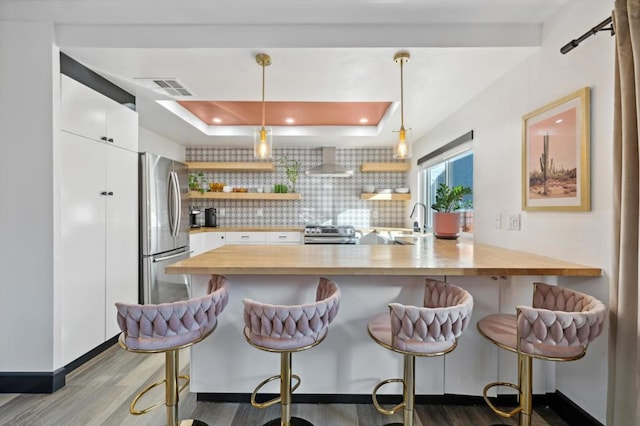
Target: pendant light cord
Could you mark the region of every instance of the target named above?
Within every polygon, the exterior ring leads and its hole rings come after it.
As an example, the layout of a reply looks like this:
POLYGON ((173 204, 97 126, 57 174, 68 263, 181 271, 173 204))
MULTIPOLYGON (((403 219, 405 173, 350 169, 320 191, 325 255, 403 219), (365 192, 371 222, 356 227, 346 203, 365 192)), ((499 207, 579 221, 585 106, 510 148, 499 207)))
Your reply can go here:
POLYGON ((265 64, 263 60, 262 67, 262 127, 264 130, 265 124, 265 64))
POLYGON ((403 65, 404 61, 402 58, 400 61, 401 81, 401 129, 404 129, 404 122, 403 103, 404 105, 403 98, 403 65))

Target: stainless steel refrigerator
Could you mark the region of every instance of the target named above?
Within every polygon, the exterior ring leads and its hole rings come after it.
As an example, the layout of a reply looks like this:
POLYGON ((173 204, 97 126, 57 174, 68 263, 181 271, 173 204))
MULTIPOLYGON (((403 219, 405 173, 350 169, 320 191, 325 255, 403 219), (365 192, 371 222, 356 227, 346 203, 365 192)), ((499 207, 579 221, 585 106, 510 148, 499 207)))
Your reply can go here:
POLYGON ((189 257, 189 243, 188 170, 185 164, 151 153, 141 153, 139 170, 140 196, 140 303, 146 304, 167 302, 187 299, 190 295, 190 277, 186 275, 169 275, 164 272, 167 265, 189 257))

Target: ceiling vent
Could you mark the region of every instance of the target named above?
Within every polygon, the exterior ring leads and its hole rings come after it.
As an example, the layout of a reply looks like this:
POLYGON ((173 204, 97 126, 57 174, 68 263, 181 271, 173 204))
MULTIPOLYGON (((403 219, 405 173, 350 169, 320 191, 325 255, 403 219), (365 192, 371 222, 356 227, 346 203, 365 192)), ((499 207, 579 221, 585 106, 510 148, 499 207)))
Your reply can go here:
POLYGON ((147 87, 153 90, 162 92, 170 96, 182 98, 183 97, 193 97, 194 95, 185 85, 175 78, 135 78, 135 80, 143 84, 147 87))

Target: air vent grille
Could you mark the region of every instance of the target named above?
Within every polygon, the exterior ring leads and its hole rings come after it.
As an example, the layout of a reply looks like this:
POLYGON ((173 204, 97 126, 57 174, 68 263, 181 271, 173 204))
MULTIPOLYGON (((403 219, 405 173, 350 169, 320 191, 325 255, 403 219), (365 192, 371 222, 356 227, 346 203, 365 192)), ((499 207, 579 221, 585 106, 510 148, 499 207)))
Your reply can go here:
POLYGON ((183 98, 186 97, 195 97, 194 93, 189 89, 185 85, 175 78, 165 78, 143 77, 134 77, 134 80, 151 90, 162 92, 173 97, 183 98))
POLYGON ((160 88, 168 94, 172 96, 183 97, 188 96, 186 97, 194 96, 182 83, 175 79, 154 79, 153 82, 160 88))

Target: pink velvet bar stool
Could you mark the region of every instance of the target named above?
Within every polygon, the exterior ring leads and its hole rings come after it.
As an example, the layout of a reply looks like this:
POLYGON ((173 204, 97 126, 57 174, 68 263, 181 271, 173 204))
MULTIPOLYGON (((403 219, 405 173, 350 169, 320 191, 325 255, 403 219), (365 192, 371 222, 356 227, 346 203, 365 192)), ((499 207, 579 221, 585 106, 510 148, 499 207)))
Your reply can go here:
POLYGON ((508 419, 519 413, 519 426, 531 426, 532 404, 532 358, 554 361, 570 361, 580 359, 586 354, 587 346, 601 333, 606 313, 606 308, 603 303, 591 296, 577 291, 541 283, 534 283, 533 302, 532 307, 519 305, 515 309, 517 314, 492 314, 481 319, 477 325, 479 332, 497 346, 517 354, 518 358, 518 384, 503 382, 493 382, 486 385, 483 390, 483 396, 486 402, 495 413, 508 419), (519 405, 509 412, 503 411, 494 406, 487 396, 488 390, 497 386, 506 386, 518 391, 519 405))
POLYGON ((136 415, 144 414, 164 404, 166 408, 166 422, 167 426, 186 425, 201 426, 207 424, 198 420, 178 420, 178 409, 179 393, 189 384, 189 376, 179 376, 179 350, 190 346, 208 337, 216 329, 219 314, 223 311, 228 301, 227 278, 215 275, 209 281, 208 294, 202 297, 169 303, 141 305, 135 304, 116 303, 118 324, 122 332, 119 337, 119 343, 122 348, 135 353, 165 353, 165 378, 147 387, 134 398, 130 406, 130 413, 136 415), (162 384, 165 384, 165 399, 144 409, 138 409, 134 406, 145 393, 162 384), (183 379, 183 385, 179 387, 179 379, 183 379))
POLYGON ((300 384, 300 377, 292 373, 292 353, 309 349, 321 343, 327 335, 328 327, 338 312, 340 300, 340 290, 335 283, 325 278, 320 278, 316 293, 316 302, 298 305, 275 305, 262 303, 249 299, 244 299, 244 335, 248 343, 261 350, 281 354, 280 374, 266 379, 256 387, 251 396, 251 404, 257 408, 266 408, 277 403, 281 403, 281 417, 268 422, 264 426, 313 426, 309 421, 291 415, 291 394, 300 384), (280 380, 280 396, 262 403, 256 402, 256 395, 262 387, 273 380, 280 380), (292 388, 292 379, 296 379, 296 383, 292 388))
MULTIPOLYGON (((377 411, 386 415, 392 415, 403 409, 403 426, 414 426, 415 384, 415 356, 430 357, 444 355, 454 350, 457 345, 457 339, 468 325, 471 318, 473 307, 473 298, 469 292, 457 286, 426 278, 423 307, 390 303, 388 312, 381 313, 370 320, 368 324, 368 333, 373 340, 385 348, 404 355, 403 378, 386 379, 378 383, 373 390, 372 399, 377 411), (378 388, 390 383, 403 383, 403 402, 390 409, 383 408, 377 400, 378 388)), ((389 425, 400 425, 398 422, 389 425)))

